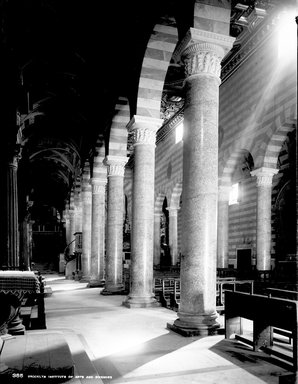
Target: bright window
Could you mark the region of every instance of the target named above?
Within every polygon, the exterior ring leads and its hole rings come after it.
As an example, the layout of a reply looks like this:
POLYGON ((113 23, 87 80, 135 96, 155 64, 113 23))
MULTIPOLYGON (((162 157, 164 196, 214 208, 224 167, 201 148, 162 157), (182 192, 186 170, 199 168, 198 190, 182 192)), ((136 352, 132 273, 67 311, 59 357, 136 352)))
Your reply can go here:
POLYGON ((180 122, 179 125, 176 126, 176 144, 181 141, 183 140, 183 122, 180 122))
POLYGON ((229 196, 229 205, 239 204, 239 183, 236 183, 232 185, 229 196))
POLYGON ((280 60, 285 61, 292 60, 296 58, 297 52, 297 25, 295 21, 296 10, 292 10, 287 12, 283 12, 280 17, 278 28, 278 56, 280 60))

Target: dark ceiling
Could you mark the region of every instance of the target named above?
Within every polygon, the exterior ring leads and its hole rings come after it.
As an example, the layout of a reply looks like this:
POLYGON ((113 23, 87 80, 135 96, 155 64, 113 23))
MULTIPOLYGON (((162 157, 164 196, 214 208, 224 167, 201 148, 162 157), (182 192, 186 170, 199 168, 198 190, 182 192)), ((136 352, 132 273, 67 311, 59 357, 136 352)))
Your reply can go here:
MULTIPOLYGON (((160 15, 168 15, 169 8, 177 23, 178 33, 180 39, 192 24, 193 0, 152 0, 148 2, 137 0, 126 1, 116 0, 108 2, 65 0, 0 0, 0 25, 1 29, 0 44, 0 67, 3 129, 7 134, 7 144, 1 156, 5 156, 14 145, 17 131, 21 126, 22 136, 22 150, 19 165, 19 193, 24 196, 29 195, 35 204, 50 205, 62 210, 73 182, 77 177, 84 162, 92 152, 98 136, 107 136, 114 105, 119 95, 127 96, 131 104, 131 114, 135 112, 135 102, 139 73, 146 44, 153 26, 160 15)), ((248 0, 241 2, 251 6, 255 2, 248 0)), ((233 8, 237 2, 232 1, 233 8)))

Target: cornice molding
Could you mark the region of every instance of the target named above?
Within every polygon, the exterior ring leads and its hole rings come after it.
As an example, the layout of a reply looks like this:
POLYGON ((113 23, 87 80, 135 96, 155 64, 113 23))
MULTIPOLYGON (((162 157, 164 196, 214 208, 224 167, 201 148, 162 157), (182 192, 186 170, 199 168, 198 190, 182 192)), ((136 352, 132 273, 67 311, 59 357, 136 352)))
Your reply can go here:
POLYGON ((278 16, 276 13, 268 17, 264 9, 254 9, 247 19, 247 25, 237 38, 234 46, 234 50, 231 50, 230 54, 223 60, 221 74, 221 78, 222 82, 228 79, 256 50, 260 49, 265 42, 271 35, 275 27, 278 16))

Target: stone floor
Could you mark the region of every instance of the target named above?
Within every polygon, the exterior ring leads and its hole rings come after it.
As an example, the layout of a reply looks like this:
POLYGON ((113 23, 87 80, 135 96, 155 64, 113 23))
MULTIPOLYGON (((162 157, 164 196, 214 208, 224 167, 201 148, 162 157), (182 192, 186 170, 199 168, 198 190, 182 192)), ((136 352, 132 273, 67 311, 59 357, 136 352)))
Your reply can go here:
MULTIPOLYGON (((174 384, 202 384, 206 383, 221 384, 278 384, 281 376, 288 372, 286 368, 264 353, 253 352, 250 347, 235 340, 225 340, 223 335, 204 337, 183 337, 167 329, 166 324, 178 318, 176 312, 163 308, 129 309, 121 305, 125 296, 106 296, 100 295, 101 288, 86 288, 87 284, 65 279, 59 276, 49 275, 45 278, 48 285, 52 287, 53 294, 45 299, 47 330, 27 331, 32 335, 48 333, 59 334, 68 342, 74 363, 74 378, 67 381, 71 384, 91 383, 174 384)), ((251 324, 247 322, 246 329, 250 331, 251 324)), ((220 317, 222 325, 224 319, 220 317)))

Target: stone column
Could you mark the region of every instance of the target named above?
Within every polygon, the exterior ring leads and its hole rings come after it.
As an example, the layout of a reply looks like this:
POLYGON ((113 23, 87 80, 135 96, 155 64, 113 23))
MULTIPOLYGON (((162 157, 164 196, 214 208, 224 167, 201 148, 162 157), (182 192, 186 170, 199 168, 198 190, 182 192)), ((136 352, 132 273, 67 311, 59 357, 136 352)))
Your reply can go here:
POLYGON ((82 197, 82 254, 81 258, 82 266, 82 281, 89 281, 91 273, 91 211, 91 205, 92 201, 91 186, 89 182, 89 177, 87 177, 86 180, 83 180, 82 197))
POLYGON ((105 193, 107 180, 106 177, 106 167, 103 166, 105 173, 105 177, 101 179, 92 177, 91 181, 92 189, 92 214, 91 237, 91 274, 89 286, 90 287, 102 286, 104 278, 104 266, 105 240, 104 236, 105 232, 104 230, 105 226, 105 193))
POLYGON ((272 194, 272 180, 274 175, 278 173, 278 170, 270 168, 262 167, 251 172, 251 176, 256 176, 257 188, 257 254, 256 256, 257 262, 256 266, 259 271, 271 270, 271 216, 272 194))
POLYGON ((120 293, 124 290, 123 281, 123 223, 124 201, 124 191, 123 187, 124 173, 124 168, 128 158, 121 156, 106 156, 106 163, 108 166, 108 201, 107 224, 106 262, 106 275, 105 290, 101 293, 106 294, 115 294, 120 293))
POLYGON ((63 218, 65 222, 65 237, 66 247, 71 242, 70 225, 69 209, 65 209, 63 213, 63 218))
POLYGON ((160 213, 154 213, 154 265, 160 265, 160 255, 161 251, 160 244, 160 213))
POLYGON ((217 268, 228 268, 228 249, 229 227, 229 198, 230 186, 220 186, 218 196, 218 214, 217 237, 217 268))
POLYGON ((231 49, 233 38, 206 31, 191 29, 180 48, 185 68, 186 79, 184 84, 185 92, 183 162, 183 197, 182 230, 181 283, 181 297, 178 318, 173 325, 168 324, 169 328, 186 336, 193 335, 206 335, 214 333, 219 326, 216 320, 218 316, 216 308, 217 214, 218 192, 218 125, 219 93, 221 62, 226 50, 231 49))
POLYGON ((69 217, 69 244, 70 242, 69 249, 70 247, 69 251, 70 255, 72 255, 74 254, 75 244, 75 235, 74 237, 75 229, 75 211, 72 209, 70 209, 68 213, 69 217))
POLYGON ((74 199, 74 203, 75 221, 75 232, 82 232, 82 198, 81 193, 78 189, 75 193, 74 199))
POLYGON ((162 124, 162 120, 154 118, 135 115, 128 125, 128 127, 134 134, 134 164, 133 187, 132 236, 131 260, 130 293, 126 300, 123 304, 129 308, 136 307, 148 307, 158 305, 153 293, 153 236, 154 214, 154 193, 155 151, 156 132, 162 124))
POLYGON ((171 265, 176 265, 178 260, 178 212, 179 208, 171 207, 166 208, 169 212, 169 242, 171 257, 171 265))
MULTIPOLYGON (((69 209, 68 212, 69 229, 69 233, 67 243, 69 247, 69 256, 74 255, 75 249, 75 238, 74 233, 76 232, 75 229, 75 213, 74 209, 69 209)), ((75 260, 71 260, 66 264, 65 271, 65 275, 66 279, 72 279, 73 277, 73 273, 75 272, 76 268, 76 262, 75 260)))
POLYGON ((19 158, 18 154, 14 154, 11 159, 8 163, 7 178, 7 243, 7 267, 19 267, 19 239, 18 216, 18 201, 17 178, 17 174, 18 162, 19 158))

